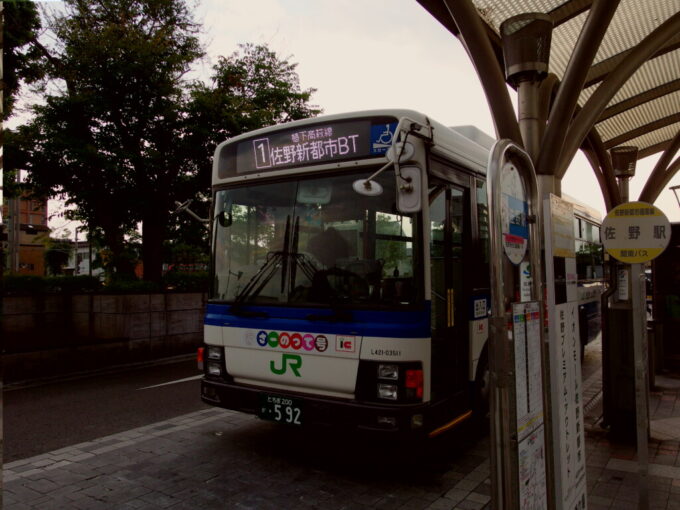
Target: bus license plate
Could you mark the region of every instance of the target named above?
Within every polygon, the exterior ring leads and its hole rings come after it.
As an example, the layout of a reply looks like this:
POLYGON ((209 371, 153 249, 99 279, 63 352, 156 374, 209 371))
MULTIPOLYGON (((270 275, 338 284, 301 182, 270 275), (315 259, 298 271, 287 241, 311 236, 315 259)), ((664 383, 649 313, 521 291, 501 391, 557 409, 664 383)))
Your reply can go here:
POLYGON ((266 420, 295 425, 302 425, 302 400, 282 396, 267 394, 260 394, 260 398, 259 417, 266 420))

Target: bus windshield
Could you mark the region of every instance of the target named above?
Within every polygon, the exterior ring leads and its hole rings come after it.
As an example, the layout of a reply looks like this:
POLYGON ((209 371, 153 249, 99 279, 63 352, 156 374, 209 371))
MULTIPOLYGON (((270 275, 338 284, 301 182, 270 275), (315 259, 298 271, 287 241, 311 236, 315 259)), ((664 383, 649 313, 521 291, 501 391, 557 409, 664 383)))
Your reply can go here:
POLYGON ((364 173, 326 176, 262 184, 254 183, 244 186, 218 190, 214 198, 212 271, 214 276, 211 298, 218 301, 267 305, 326 306, 340 304, 388 307, 410 305, 422 300, 419 254, 414 249, 417 224, 415 215, 396 213, 394 175, 387 171, 376 179, 384 188, 382 195, 371 197, 360 196, 353 191, 352 182, 369 174, 364 173))

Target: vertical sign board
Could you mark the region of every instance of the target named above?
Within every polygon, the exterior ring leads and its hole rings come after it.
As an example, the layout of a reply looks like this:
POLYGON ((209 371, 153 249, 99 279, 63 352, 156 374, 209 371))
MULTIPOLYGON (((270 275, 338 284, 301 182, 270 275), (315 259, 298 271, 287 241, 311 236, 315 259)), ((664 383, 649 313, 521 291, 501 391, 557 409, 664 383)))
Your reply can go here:
POLYGON ((525 303, 513 303, 513 328, 517 435, 518 439, 518 467, 519 509, 540 509, 547 508, 547 490, 545 466, 546 453, 543 417, 543 402, 541 360, 541 337, 540 333, 541 323, 540 306, 537 301, 525 303))
POLYGON ((585 444, 581 380, 580 349, 578 329, 578 302, 576 284, 575 243, 573 224, 573 206, 553 194, 544 202, 546 275, 547 283, 547 302, 549 329, 549 346, 551 371, 552 421, 554 452, 555 491, 557 507, 572 510, 586 509, 586 487, 585 444))
POLYGON ((499 140, 492 149, 488 167, 490 226, 491 317, 490 322, 489 353, 491 376, 491 459, 492 505, 498 509, 518 510, 522 509, 543 510, 548 508, 549 480, 546 471, 547 445, 545 440, 543 366, 543 327, 539 226, 537 217, 538 195, 535 173, 529 156, 510 140, 499 140))

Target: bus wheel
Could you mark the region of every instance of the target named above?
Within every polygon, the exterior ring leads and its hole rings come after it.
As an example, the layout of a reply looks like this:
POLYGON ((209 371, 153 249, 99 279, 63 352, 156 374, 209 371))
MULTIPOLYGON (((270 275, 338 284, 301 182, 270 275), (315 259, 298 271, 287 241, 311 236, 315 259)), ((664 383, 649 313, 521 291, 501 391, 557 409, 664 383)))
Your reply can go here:
POLYGON ((474 419, 480 424, 484 424, 488 425, 489 421, 490 387, 490 377, 487 346, 485 346, 481 354, 477 365, 474 389, 474 394, 473 411, 474 419))

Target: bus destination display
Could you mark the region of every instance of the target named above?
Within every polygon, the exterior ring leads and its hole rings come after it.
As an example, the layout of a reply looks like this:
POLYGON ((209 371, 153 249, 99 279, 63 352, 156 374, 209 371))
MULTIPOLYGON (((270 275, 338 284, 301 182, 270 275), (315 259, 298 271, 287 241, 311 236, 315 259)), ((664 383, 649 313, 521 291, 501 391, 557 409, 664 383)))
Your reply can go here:
POLYGON ((397 124, 389 119, 381 123, 367 119, 306 126, 276 132, 239 143, 237 147, 236 170, 237 174, 280 169, 285 168, 383 155, 391 144, 397 124))

